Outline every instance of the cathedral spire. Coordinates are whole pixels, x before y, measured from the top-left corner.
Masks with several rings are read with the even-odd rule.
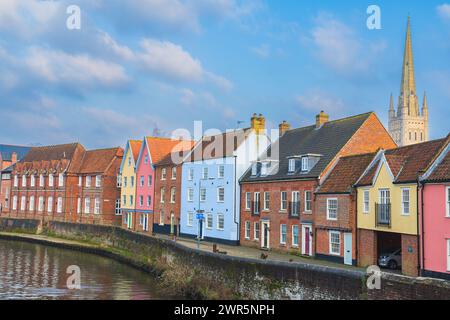
[[[424,116],[428,117],[428,110],[427,95],[425,91],[424,95],[422,109],[422,116]]]
[[[401,89],[400,96],[399,114],[406,114],[416,116],[419,114],[416,92],[416,88],[414,70],[413,51],[412,46],[411,27],[410,18],[408,16],[406,37],[402,71]]]

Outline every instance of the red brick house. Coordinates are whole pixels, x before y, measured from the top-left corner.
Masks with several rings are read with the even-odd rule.
[[[314,192],[323,178],[334,166],[340,157],[351,155],[374,152],[380,148],[392,148],[397,146],[376,115],[372,112],[330,122],[326,114],[322,111],[316,118],[316,125],[290,130],[286,122],[280,124],[280,139],[273,143],[267,152],[268,156],[260,159],[244,174],[241,181],[240,242],[243,246],[257,247],[268,250],[286,251],[309,256],[314,256],[314,227],[315,219]],[[277,154],[272,154],[273,150],[278,150]]]
[[[315,223],[314,227],[315,241],[315,256],[322,259],[349,265],[356,265],[357,255],[356,219],[357,205],[357,200],[356,189],[352,187],[363,174],[375,157],[376,153],[342,157],[323,182],[315,192]]]
[[[178,144],[172,153],[168,154],[155,164],[155,201],[153,227],[153,233],[179,235],[181,198],[182,166],[182,162],[176,161],[182,159],[182,154],[192,149],[194,141],[183,141]]]
[[[12,173],[11,209],[10,216],[21,218],[30,218],[88,223],[113,223],[116,212],[116,200],[120,198],[120,191],[117,187],[117,173],[123,153],[121,148],[88,151],[79,143],[32,148],[20,163],[16,165]]]

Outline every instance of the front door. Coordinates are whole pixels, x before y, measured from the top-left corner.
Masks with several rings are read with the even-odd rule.
[[[302,255],[309,256],[311,256],[312,252],[312,243],[311,234],[312,229],[311,225],[303,225],[302,228],[303,239],[302,244]]]
[[[268,222],[262,222],[262,232],[261,247],[264,249],[269,249],[270,247],[270,223]]]
[[[352,251],[352,233],[345,233],[344,236],[344,264],[348,265],[352,265],[353,264]]]
[[[128,229],[131,229],[132,227],[132,213],[128,212],[127,215],[128,219],[127,220],[127,225]]]
[[[143,221],[143,229],[144,231],[148,231],[148,214],[144,214]]]

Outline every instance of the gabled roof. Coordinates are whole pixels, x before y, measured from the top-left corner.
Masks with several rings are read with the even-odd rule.
[[[83,174],[92,173],[103,173],[107,171],[115,157],[123,157],[123,149],[118,147],[116,148],[105,149],[91,150],[86,152],[82,162],[81,167],[79,173]]]
[[[194,141],[179,141],[179,143],[164,157],[161,160],[154,164],[156,166],[170,166],[182,164],[180,163],[174,163],[173,159],[180,159],[182,163],[183,158],[183,154],[190,151],[193,147],[195,143]]]
[[[249,169],[240,181],[245,182],[250,182],[280,180],[297,179],[311,179],[318,178],[343,148],[359,129],[373,113],[371,112],[363,114],[328,122],[318,128],[314,125],[291,130],[287,131],[284,135],[270,146],[267,153],[273,158],[277,155],[272,155],[272,150],[279,150],[279,158],[278,167],[275,174],[262,177],[252,177]],[[292,174],[288,173],[288,168],[289,158],[308,154],[314,154],[321,155],[320,159],[311,171],[303,173],[299,170]],[[263,158],[261,161],[267,160]]]
[[[338,162],[321,186],[318,189],[316,193],[321,194],[346,193],[350,193],[353,186],[361,176],[372,161],[376,155],[376,153],[371,153],[362,155],[350,156],[340,158]]]
[[[124,164],[126,163],[126,156],[128,152],[129,151],[130,151],[133,157],[132,158],[134,166],[136,166],[137,161],[141,148],[142,144],[142,140],[128,140],[124,151],[124,154],[120,168],[120,172],[122,172]]]
[[[442,149],[442,152],[440,153],[429,167],[427,171],[421,179],[425,182],[431,182],[431,183],[435,182],[439,183],[440,182],[450,182],[450,133],[447,137],[446,142]]]
[[[148,148],[148,151],[151,159],[151,163],[155,165],[165,158],[173,152],[174,153],[191,149],[194,142],[192,141],[182,141],[175,139],[156,137],[146,137],[140,153],[139,160],[142,155],[144,147]]]
[[[429,166],[434,160],[446,142],[446,139],[440,139],[427,142],[388,150],[384,151],[384,156],[377,160],[361,179],[357,183],[358,186],[365,186],[372,185],[381,165],[383,161],[388,165],[388,169],[393,174],[393,183],[411,183],[417,181],[419,177]]]
[[[217,135],[209,136],[205,136],[199,141],[195,145],[192,149],[191,153],[186,157],[185,161],[188,162],[199,161],[204,160],[217,159],[234,156],[234,152],[243,144],[253,131],[251,128],[225,132]],[[216,146],[222,147],[217,149]]]
[[[11,161],[12,154],[15,153],[17,154],[17,160],[21,160],[26,154],[30,149],[30,147],[18,146],[10,145],[0,144],[0,151],[1,159],[5,161]]]

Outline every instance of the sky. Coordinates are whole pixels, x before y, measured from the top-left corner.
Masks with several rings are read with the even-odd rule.
[[[139,139],[147,135],[169,136],[174,129],[183,128],[194,131],[194,121],[202,120],[203,130],[214,128],[222,130],[248,126],[252,113],[264,114],[268,128],[276,128],[281,121],[287,120],[294,128],[314,123],[316,114],[323,109],[333,119],[374,111],[386,126],[390,94],[399,95],[407,16],[411,18],[417,89],[421,101],[426,90],[429,106],[431,139],[440,138],[449,134],[450,113],[450,4],[449,0],[429,1],[397,1],[215,0],[0,0],[0,143],[27,145],[41,145],[80,142],[88,148],[124,146],[128,139]],[[367,6],[376,4],[381,10],[381,29],[369,30],[367,26]],[[68,9],[73,4],[80,8],[80,29],[67,29]]]

